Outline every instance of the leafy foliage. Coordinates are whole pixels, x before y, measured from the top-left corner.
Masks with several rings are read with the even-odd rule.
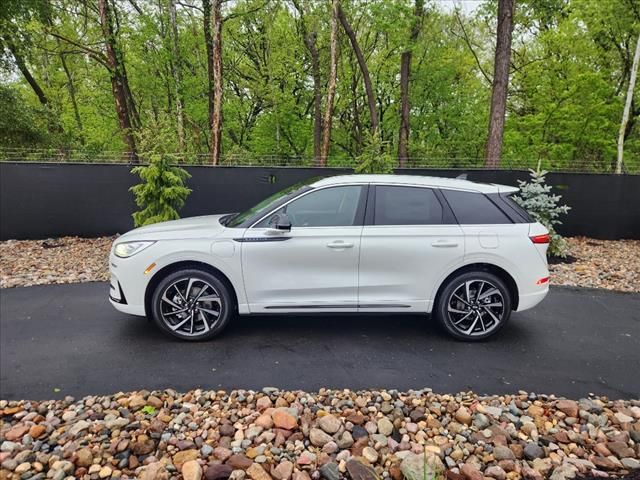
[[[14,90],[0,85],[0,110],[2,113],[0,116],[0,145],[7,147],[30,147],[44,145],[48,145],[51,139],[47,134],[46,125],[47,116],[42,114],[38,108],[29,104]]]
[[[155,415],[157,411],[156,408],[150,405],[145,405],[141,410],[142,413],[146,415]]]
[[[389,142],[384,142],[378,132],[369,136],[362,152],[356,159],[355,173],[380,174],[386,174],[393,173],[394,166],[396,165],[396,159],[388,152]]]
[[[551,238],[551,242],[548,251],[549,256],[566,257],[568,248],[566,240],[559,234],[555,231],[555,226],[563,223],[558,219],[562,215],[567,214],[570,209],[569,206],[559,204],[561,196],[556,194],[551,193],[552,187],[546,184],[545,176],[548,172],[539,168],[536,170],[530,169],[530,181],[519,181],[519,185],[521,190],[519,196],[514,196],[514,200],[527,211],[538,222],[544,225],[549,231]]]
[[[136,203],[141,210],[132,214],[136,227],[180,218],[177,211],[184,206],[185,201],[191,190],[185,186],[185,180],[191,176],[182,168],[171,165],[169,155],[153,154],[149,158],[149,165],[132,168],[132,173],[139,175],[143,182],[130,188],[134,194]]]
[[[399,122],[399,69],[401,52],[411,47],[409,165],[416,165],[418,159],[434,165],[458,167],[481,166],[487,130],[497,1],[487,0],[471,9],[455,10],[439,2],[429,2],[416,42],[407,43],[413,20],[412,0],[341,0],[342,8],[351,20],[371,74],[380,121],[379,139],[370,140],[371,124],[360,70],[345,35],[341,31],[338,77],[329,165],[346,165],[357,159],[364,169],[385,170],[371,155],[373,142],[384,142],[383,152],[391,158],[397,149]],[[631,46],[640,32],[640,14],[635,2],[627,0],[525,0],[517,1],[503,162],[506,167],[530,167],[540,160],[544,169],[586,169],[609,172],[615,161],[617,136],[632,57]],[[95,0],[0,1],[0,106],[5,113],[0,134],[3,147],[45,147],[120,152],[125,149],[114,107],[110,71],[102,64],[104,41]],[[315,35],[323,89],[329,73],[330,2],[298,0],[304,19],[290,0],[240,0],[223,3],[222,54],[224,76],[222,158],[248,156],[257,161],[273,156],[295,163],[312,162],[314,96],[311,61],[300,24]],[[177,2],[178,62],[173,55],[167,2],[111,0],[117,35],[139,121],[133,127],[139,135],[162,134],[166,152],[179,152],[187,163],[207,154],[210,144],[207,56],[200,2]],[[637,100],[625,143],[626,169],[640,171],[640,111]],[[17,65],[10,43],[46,95],[49,105],[44,109]],[[176,90],[184,97],[185,146],[181,151],[177,135]],[[173,67],[180,70],[182,85],[176,88]]]
[[[140,176],[142,183],[134,186],[129,189],[134,193],[136,205],[142,209],[132,214],[136,226],[141,226],[179,218],[178,211],[184,204],[191,190],[185,186],[185,181],[191,176],[186,170],[174,165],[175,159],[165,151],[165,143],[167,134],[160,134],[154,137],[139,136],[140,144],[146,151],[145,156],[148,160],[148,165],[135,167],[131,172]]]

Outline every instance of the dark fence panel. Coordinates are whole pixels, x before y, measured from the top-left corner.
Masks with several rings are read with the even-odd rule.
[[[139,182],[139,177],[130,174],[131,166],[116,164],[79,164],[11,163],[0,162],[0,239],[35,239],[69,235],[91,237],[125,232],[133,228],[132,212],[136,209],[132,194],[128,189]],[[255,204],[274,193],[298,182],[314,177],[348,173],[349,170],[308,168],[275,168],[186,166],[192,176],[188,181],[188,186],[193,190],[181,212],[182,217],[210,214],[241,211]]]
[[[35,239],[66,235],[95,236],[122,233],[133,227],[131,213],[136,209],[129,187],[139,182],[138,178],[130,174],[130,167],[125,165],[95,164],[41,164],[40,163],[0,163],[0,239]],[[566,235],[582,235],[604,239],[633,238],[640,239],[640,176],[563,173],[549,173],[548,180],[563,197],[563,201],[573,208],[559,231]],[[288,186],[313,177],[350,173],[345,169],[293,168],[271,167],[222,167],[190,166],[186,168],[192,176],[187,183],[193,191],[180,215],[189,216],[239,211]],[[473,170],[468,172],[468,180],[516,185],[518,180],[526,180],[529,174],[524,171],[503,171]],[[461,170],[407,169],[396,173],[453,177],[460,175]]]

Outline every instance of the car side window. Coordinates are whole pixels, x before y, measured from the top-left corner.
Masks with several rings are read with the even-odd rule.
[[[428,225],[441,224],[443,219],[443,207],[431,188],[396,186],[376,186],[375,199],[374,225]]]
[[[442,189],[441,191],[451,208],[458,221],[459,224],[509,224],[513,223],[491,200],[481,193],[450,190]]]
[[[325,188],[308,193],[282,207],[261,221],[256,227],[261,228],[269,227],[275,214],[286,213],[293,227],[351,226],[355,224],[362,186],[354,185]]]

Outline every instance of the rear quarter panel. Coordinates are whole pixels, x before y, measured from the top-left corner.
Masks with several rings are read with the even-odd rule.
[[[536,281],[549,275],[546,263],[529,238],[530,224],[520,224],[490,225],[460,225],[464,233],[465,245],[465,254],[461,263],[442,273],[431,295],[432,304],[439,288],[447,277],[457,270],[465,266],[480,263],[485,263],[497,266],[506,271],[514,280],[518,289],[519,296],[534,294],[542,290],[546,290],[547,286],[536,285]]]

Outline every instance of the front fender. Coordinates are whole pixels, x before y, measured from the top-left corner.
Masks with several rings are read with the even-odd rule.
[[[154,271],[145,287],[145,297],[146,297],[149,286],[155,284],[166,269],[180,263],[200,263],[208,266],[218,271],[227,278],[235,292],[238,303],[238,307],[242,312],[242,305],[246,304],[244,289],[242,286],[242,274],[240,262],[240,254],[239,250],[233,255],[223,258],[212,253],[208,253],[198,250],[185,250],[178,252],[173,252],[157,258],[155,261],[156,265]]]

